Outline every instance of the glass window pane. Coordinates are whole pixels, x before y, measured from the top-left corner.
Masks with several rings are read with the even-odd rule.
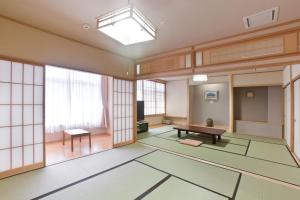
[[[34,86],[34,104],[43,104],[43,86]]]
[[[33,104],[33,86],[31,85],[24,85],[24,104]]]
[[[24,145],[34,144],[33,143],[33,126],[31,125],[27,126],[24,126]]]
[[[0,60],[0,81],[5,82],[11,82],[11,62],[9,61]]]
[[[17,168],[22,167],[22,156],[23,158],[22,151],[22,147],[17,147],[19,148],[13,148],[12,151],[12,168]]]
[[[43,125],[34,125],[34,143],[43,143],[43,133],[44,135],[43,129]]]
[[[22,104],[23,92],[23,86],[20,84],[12,84],[12,104]]]
[[[11,84],[7,83],[1,83],[0,81],[0,104],[10,104],[11,88]]]
[[[22,146],[22,140],[23,142],[22,133],[22,126],[15,126],[17,127],[12,127],[12,147],[17,147]]]
[[[33,145],[28,145],[30,146],[24,146],[24,163],[25,167],[27,165],[33,164]]]
[[[23,82],[26,84],[33,84],[33,67],[32,65],[24,64],[24,77]]]
[[[10,148],[10,128],[6,127],[8,128],[0,128],[0,149],[3,149]]]
[[[31,105],[25,105],[23,108],[23,124],[26,125],[33,124],[33,106]]]
[[[0,127],[6,126],[10,126],[10,106],[6,105],[0,105]]]
[[[13,62],[12,65],[12,82],[15,83],[22,83],[23,79],[23,64],[21,63],[17,63]]]
[[[35,105],[34,108],[34,124],[42,124],[43,122],[43,106],[41,105]]]
[[[6,171],[10,169],[10,149],[6,149],[4,150],[0,150],[0,172]]]
[[[37,85],[43,85],[44,77],[43,71],[44,69],[43,67],[35,66],[34,69],[34,84]]]
[[[43,162],[43,144],[35,144],[34,147],[34,162],[37,163]]]

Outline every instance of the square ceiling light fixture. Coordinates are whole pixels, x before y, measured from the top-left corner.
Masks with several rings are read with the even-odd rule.
[[[103,16],[100,16],[97,20],[97,24],[98,30],[118,41],[124,45],[128,45],[146,41],[154,40],[156,35],[156,31],[153,25],[136,9],[132,5],[128,6],[128,7],[111,12]]]
[[[198,82],[205,82],[209,79],[208,78],[206,74],[199,74],[197,75],[193,75],[193,81]]]

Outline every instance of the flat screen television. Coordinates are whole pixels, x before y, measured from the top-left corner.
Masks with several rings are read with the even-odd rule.
[[[144,120],[144,101],[137,101],[137,120],[140,121]]]

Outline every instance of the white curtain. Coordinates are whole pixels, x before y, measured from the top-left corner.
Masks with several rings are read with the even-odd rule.
[[[51,66],[46,66],[46,86],[45,99],[46,131],[50,133],[60,131],[61,129],[80,128],[106,127],[106,119],[103,120],[105,112],[103,102],[104,95],[102,86],[103,84],[103,77],[100,75],[55,67]]]

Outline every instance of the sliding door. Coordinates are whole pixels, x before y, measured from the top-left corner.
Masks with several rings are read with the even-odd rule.
[[[300,158],[300,81],[298,78],[298,80],[294,82],[294,151],[298,158]]]
[[[114,147],[123,145],[128,144],[133,142],[134,123],[133,104],[133,82],[131,81],[126,80],[114,79],[113,82],[113,137],[113,141]]]
[[[284,108],[285,106],[284,117],[285,123],[284,138],[286,141],[289,147],[291,147],[291,114],[291,94],[290,85],[289,85],[285,88],[284,93],[284,105],[285,103]]]
[[[8,61],[4,60],[0,60],[0,178],[12,175],[18,173],[34,169],[39,168],[44,166],[44,107],[44,68],[39,66],[34,65]]]

